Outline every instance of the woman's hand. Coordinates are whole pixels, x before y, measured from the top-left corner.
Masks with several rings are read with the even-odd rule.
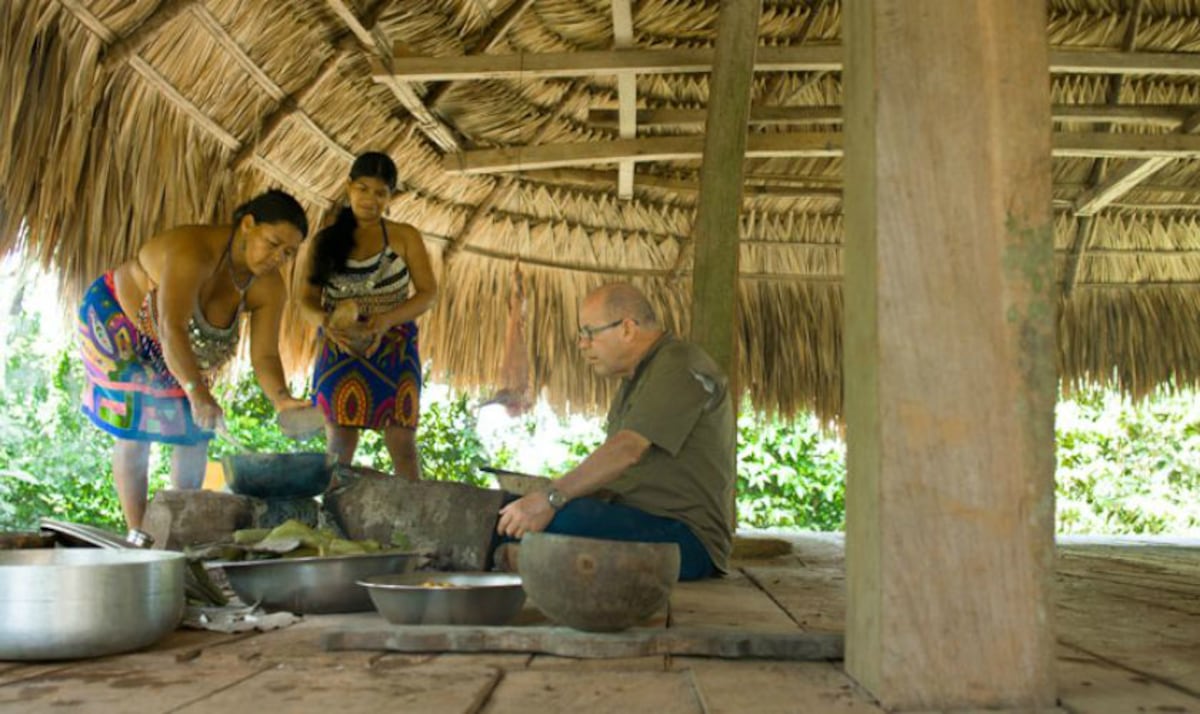
[[[363,324],[363,336],[361,344],[367,345],[362,354],[365,358],[375,353],[379,348],[387,332],[393,326],[384,320],[382,315],[375,315],[368,318]]]
[[[352,353],[355,351],[350,347],[353,340],[353,335],[349,330],[335,328],[327,325],[323,328],[325,337],[335,345],[340,352]]]
[[[204,384],[193,388],[187,392],[192,414],[193,420],[199,428],[209,431],[216,429],[219,424],[223,423],[223,408],[216,402],[208,388]]]

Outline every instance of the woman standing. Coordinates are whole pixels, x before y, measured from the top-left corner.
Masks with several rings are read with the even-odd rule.
[[[325,415],[329,451],[339,463],[351,464],[362,429],[381,430],[396,474],[414,481],[421,477],[414,432],[418,426],[421,374],[415,318],[432,307],[438,290],[422,237],[415,227],[386,220],[382,214],[397,190],[397,168],[391,159],[382,153],[372,152],[359,156],[352,165],[347,184],[349,205],[341,209],[333,224],[317,234],[302,301],[303,313],[320,328],[320,350],[314,369],[315,401]]]
[[[149,444],[155,442],[174,444],[171,475],[174,488],[197,489],[203,482],[208,442],[223,421],[223,411],[209,389],[214,372],[236,353],[242,314],[250,315],[251,362],[260,386],[278,411],[306,407],[306,402],[291,397],[279,356],[278,335],[287,290],[277,268],[294,256],[309,227],[302,208],[291,195],[273,189],[236,208],[232,225],[179,227],[153,237],[140,248],[135,258],[96,279],[87,291],[79,311],[79,328],[86,374],[82,409],[97,426],[116,437],[112,469],[127,526],[140,529],[146,505]]]

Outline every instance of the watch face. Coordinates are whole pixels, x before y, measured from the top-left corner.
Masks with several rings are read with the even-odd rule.
[[[549,504],[556,510],[561,509],[565,503],[564,499],[561,493],[552,488],[547,491],[547,496]]]

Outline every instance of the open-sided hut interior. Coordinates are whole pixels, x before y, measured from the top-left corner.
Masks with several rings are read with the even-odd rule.
[[[236,201],[265,186],[281,186],[298,196],[316,221],[341,200],[344,177],[354,153],[381,148],[401,165],[404,187],[390,214],[421,229],[439,267],[443,297],[426,322],[423,349],[437,375],[460,387],[497,384],[510,272],[518,259],[529,283],[529,339],[535,383],[554,404],[588,409],[603,404],[607,391],[574,356],[576,302],[592,285],[627,278],[649,289],[671,328],[687,332],[691,317],[692,231],[718,4],[675,0],[478,0],[414,3],[379,0],[296,0],[258,5],[224,0],[32,0],[3,4],[4,134],[1,251],[23,251],[63,277],[68,305],[89,278],[126,257],[145,237],[174,224],[225,219]],[[1198,93],[1200,18],[1190,3],[1167,0],[1054,0],[1048,9],[1054,131],[1055,278],[1059,281],[1058,367],[1064,382],[1113,381],[1135,395],[1166,381],[1194,383],[1200,375],[1200,345],[1194,325],[1200,264],[1196,231]],[[791,413],[810,408],[827,418],[841,415],[842,139],[841,6],[835,0],[767,0],[761,14],[746,159],[737,285],[739,377],[757,408]],[[297,366],[304,351],[302,335],[292,334]]]
[[[1009,16],[1000,6],[915,3],[930,25],[895,2],[853,3],[860,25],[844,22],[842,4],[829,0],[763,2],[751,86],[735,284],[694,302],[704,129],[718,34],[719,3],[682,0],[541,0],[437,2],[302,0],[257,5],[226,0],[31,0],[2,7],[5,154],[0,155],[0,248],[36,257],[66,280],[68,305],[86,280],[130,254],[142,238],[167,225],[225,217],[238,199],[269,184],[288,188],[319,217],[336,205],[351,156],[366,149],[386,150],[401,163],[405,188],[391,215],[419,227],[436,257],[443,297],[426,322],[425,354],[437,375],[460,387],[498,384],[509,275],[518,261],[529,283],[529,341],[535,382],[557,406],[598,407],[610,387],[595,380],[573,355],[577,300],[600,282],[626,278],[646,287],[671,328],[686,333],[711,308],[736,304],[737,378],[758,408],[788,413],[810,408],[829,420],[843,415],[843,315],[855,292],[843,286],[846,262],[872,260],[846,250],[844,194],[877,209],[889,191],[908,209],[941,210],[935,190],[949,189],[941,151],[952,152],[970,200],[1013,185],[1013,166],[1037,166],[1048,148],[1053,186],[1053,264],[1000,266],[985,238],[1005,235],[993,219],[975,236],[949,196],[944,211],[963,232],[962,261],[945,235],[935,236],[933,259],[982,268],[978,274],[926,269],[908,255],[888,289],[937,278],[995,303],[1049,293],[1057,312],[1016,316],[1037,330],[1056,324],[1056,367],[1062,382],[1108,381],[1137,396],[1162,383],[1193,384],[1198,378],[1196,192],[1200,19],[1191,3],[1168,0],[1054,0],[1045,14],[1031,1]],[[905,425],[858,441],[866,467],[851,548],[849,608],[867,614],[848,624],[847,671],[890,703],[1003,703],[1006,684],[1029,685],[1016,699],[1045,705],[1053,691],[1051,632],[1045,622],[1051,556],[1049,390],[1040,390],[1043,358],[1041,333],[1022,345],[993,310],[975,335],[996,336],[999,372],[980,406],[1035,406],[1026,420],[997,408],[1003,432],[984,445],[970,424],[959,432],[960,459],[937,462],[941,421],[909,443]],[[869,138],[904,101],[897,91],[851,95],[875,113],[859,125],[843,89],[845,24],[863,30],[845,45],[869,57],[891,50],[964,80],[946,58],[966,57],[991,70],[1049,68],[1049,147],[994,149],[986,140],[1048,139],[1028,110],[1009,124],[1003,107],[975,103],[1016,97],[1024,110],[1045,105],[1041,92],[997,89],[1042,81],[1037,74],[989,75],[978,96],[921,91],[944,78],[904,76],[915,93],[942,99],[920,109],[922,139],[937,134],[936,114],[980,117],[981,159],[972,166],[972,143],[959,120],[947,145],[881,151],[916,168],[889,176],[876,156],[843,162],[843,123]],[[971,641],[932,653],[928,632],[967,632],[1012,646],[992,658]],[[859,392],[858,413],[878,425],[883,400],[870,384]],[[941,399],[966,412],[970,381],[959,374]],[[1014,40],[1016,60],[993,48],[972,54],[953,43]],[[917,443],[926,450],[897,448],[902,464],[881,478],[880,449]],[[856,297],[864,304],[892,265],[872,266]],[[899,328],[877,323],[857,335],[898,342]],[[948,573],[970,571],[974,590],[959,598]],[[1040,201],[1045,170],[1018,197]],[[948,290],[917,295],[924,318],[939,316],[929,297]],[[992,205],[980,214],[989,219],[1030,208]],[[303,363],[305,335],[290,333],[295,364]],[[867,189],[846,180],[848,166],[876,182]],[[913,41],[919,35],[952,46],[942,54]],[[969,671],[976,679],[937,683],[938,674]],[[877,341],[860,364],[883,364]],[[1040,57],[1043,16],[1050,45],[1047,63]],[[708,133],[742,131],[732,123],[708,126]]]

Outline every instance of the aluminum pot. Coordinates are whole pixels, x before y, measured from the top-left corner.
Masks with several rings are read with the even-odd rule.
[[[185,558],[182,553],[167,551],[62,548],[52,549],[0,551],[0,660],[49,660],[94,657],[135,650],[154,643],[176,628],[182,617],[185,602],[184,587]]]

